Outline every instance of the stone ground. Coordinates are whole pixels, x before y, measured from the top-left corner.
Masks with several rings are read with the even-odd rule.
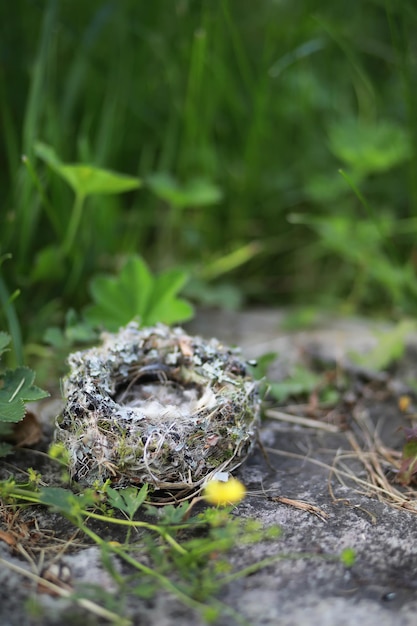
[[[259,449],[237,472],[248,489],[248,496],[237,508],[235,514],[260,519],[265,526],[278,523],[283,534],[276,540],[236,548],[231,556],[234,566],[241,568],[267,557],[282,556],[264,569],[232,583],[222,592],[221,600],[238,611],[252,626],[316,626],[352,626],[360,623],[364,626],[411,626],[417,622],[417,513],[396,507],[370,493],[365,483],[368,476],[363,464],[343,453],[352,449],[347,437],[353,432],[360,441],[364,431],[360,427],[375,428],[386,446],[400,448],[403,435],[398,428],[411,423],[398,408],[398,395],[406,390],[407,377],[415,375],[417,360],[412,337],[407,363],[387,377],[377,377],[366,371],[356,372],[344,404],[335,419],[336,428],[325,429],[269,419],[262,425],[261,438],[269,463]],[[287,332],[283,328],[284,315],[278,312],[262,311],[242,314],[202,314],[187,329],[208,336],[216,336],[228,343],[241,345],[247,358],[255,358],[273,350],[280,355],[271,371],[271,376],[279,377],[295,363],[312,357],[348,367],[346,357],[350,350],[364,350],[375,344],[374,325],[362,320],[323,320],[310,330]],[[82,622],[86,625],[106,623],[86,612],[75,614],[66,601],[35,592],[37,587],[5,565],[0,565],[0,625],[5,626],[65,625]],[[194,614],[162,591],[153,601],[132,599],[127,609],[134,624],[199,626],[203,622]],[[80,585],[93,581],[109,591],[113,582],[102,567],[97,549],[86,547],[62,558],[71,570],[74,582]],[[7,545],[0,541],[0,557],[13,566],[30,569],[27,560],[12,553]],[[356,563],[348,569],[336,558],[347,547],[356,551]],[[310,511],[276,501],[277,496],[309,503]],[[44,512],[51,529],[65,531],[62,519]],[[364,481],[361,487],[353,478],[341,477],[329,470],[336,459],[336,467]],[[34,595],[43,608],[38,619],[27,607]],[[239,622],[225,615],[215,624],[231,626]]]

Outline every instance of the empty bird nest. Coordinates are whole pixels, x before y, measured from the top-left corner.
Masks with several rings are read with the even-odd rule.
[[[110,479],[116,486],[150,484],[153,498],[162,502],[175,501],[196,493],[218,472],[232,471],[244,461],[254,445],[260,410],[258,386],[250,375],[237,350],[224,346],[216,338],[206,341],[197,336],[190,336],[181,328],[172,328],[162,325],[141,329],[132,323],[115,334],[104,334],[101,346],[71,354],[69,358],[70,371],[64,382],[65,408],[57,421],[56,440],[63,443],[69,454],[71,475],[75,480],[90,485]]]

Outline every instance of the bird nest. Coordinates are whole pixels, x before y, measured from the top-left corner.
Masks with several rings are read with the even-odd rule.
[[[163,325],[140,329],[132,323],[115,334],[103,334],[103,345],[69,355],[70,372],[64,382],[65,408],[57,421],[56,440],[63,443],[69,454],[71,475],[75,480],[88,485],[109,479],[118,486],[149,484],[155,500],[174,501],[198,492],[217,472],[231,472],[245,460],[254,445],[260,412],[258,385],[247,372],[247,365],[239,355],[239,351],[225,346],[215,339],[207,341],[197,336],[190,336],[181,328],[172,329]]]

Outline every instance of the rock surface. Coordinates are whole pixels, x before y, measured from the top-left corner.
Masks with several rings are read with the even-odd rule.
[[[417,514],[412,511],[395,508],[384,499],[369,493],[365,484],[367,474],[362,463],[342,452],[353,452],[346,435],[350,430],[312,428],[277,420],[267,420],[262,428],[261,439],[268,456],[269,465],[259,449],[240,469],[238,475],[248,488],[248,496],[236,509],[235,514],[258,519],[266,526],[279,524],[283,534],[276,540],[236,548],[231,556],[234,566],[240,569],[267,557],[276,556],[276,560],[260,571],[232,583],[224,589],[221,599],[254,626],[316,626],[353,626],[359,623],[363,626],[410,626],[416,624],[417,596]],[[289,332],[282,329],[283,314],[269,311],[245,314],[202,314],[186,330],[242,346],[245,357],[254,359],[271,350],[279,353],[275,374],[309,354],[342,363],[351,349],[363,350],[375,344],[372,323],[359,320],[325,320],[315,329]],[[0,565],[0,622],[3,626],[76,623],[93,624],[105,623],[89,614],[80,613],[76,622],[73,612],[68,613],[68,602],[45,595],[41,597],[42,616],[29,608],[37,590],[18,573]],[[378,427],[378,431],[388,446],[401,445],[401,435],[397,429],[408,422],[398,408],[395,388],[390,391],[388,381],[382,378],[374,389],[364,386],[354,389],[356,416]],[[162,591],[153,601],[132,599],[127,610],[134,624],[150,623],[166,626],[176,625],[197,626],[202,623],[199,617]],[[98,549],[89,547],[64,557],[79,584],[93,581],[110,590],[112,581],[101,565]],[[7,545],[0,541],[0,557],[15,566],[30,569],[27,561],[11,555]],[[337,558],[346,547],[356,552],[356,562],[349,569]],[[338,469],[352,471],[364,482],[362,487],[345,475],[339,478],[331,471],[336,459]],[[279,496],[317,507],[305,510],[277,501]],[[228,614],[215,623],[221,626],[232,626],[238,622]],[[344,427],[350,424],[352,403],[346,402]],[[412,371],[413,363],[411,359],[406,371]],[[50,519],[52,526],[60,522]]]

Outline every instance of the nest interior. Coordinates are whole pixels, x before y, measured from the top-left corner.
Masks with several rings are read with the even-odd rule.
[[[115,334],[104,334],[102,346],[69,355],[70,372],[64,382],[65,406],[63,413],[57,421],[56,440],[62,442],[69,452],[71,473],[74,479],[88,484],[109,479],[117,485],[149,483],[155,491],[166,490],[183,494],[197,490],[216,472],[235,469],[247,456],[253,446],[259,421],[260,405],[257,382],[247,373],[247,368],[238,351],[222,345],[217,339],[206,340],[188,335],[180,328],[172,329],[162,325],[140,329],[133,323]]]

